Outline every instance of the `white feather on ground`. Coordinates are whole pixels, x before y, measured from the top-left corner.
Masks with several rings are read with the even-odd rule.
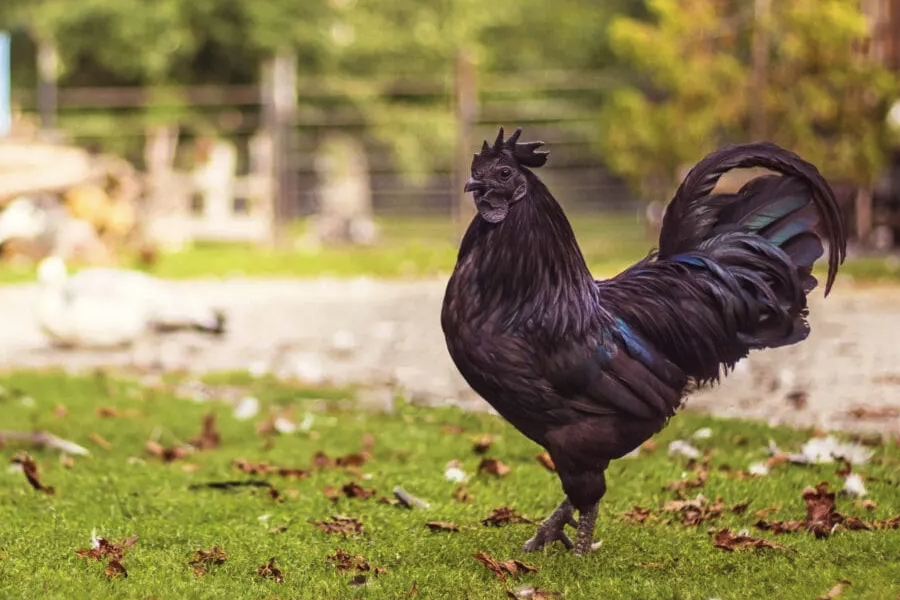
[[[145,273],[126,269],[99,267],[82,270],[70,276],[62,259],[53,255],[42,261],[37,271],[41,287],[37,310],[38,323],[44,333],[57,345],[85,348],[110,348],[130,346],[148,334],[187,329],[217,335],[224,333],[224,316],[213,308],[171,288],[165,282]]]

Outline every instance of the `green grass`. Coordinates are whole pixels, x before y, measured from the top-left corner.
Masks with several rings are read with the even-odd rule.
[[[235,243],[198,243],[179,253],[161,255],[150,271],[161,277],[177,279],[220,277],[294,277],[311,278],[324,276],[341,277],[417,278],[449,275],[455,263],[458,237],[448,219],[404,217],[378,220],[383,238],[377,245],[367,248],[331,248],[315,249],[300,247],[282,250],[275,250]],[[592,272],[598,277],[612,276],[643,257],[654,243],[645,236],[642,223],[633,214],[575,215],[572,221],[581,246]],[[900,262],[894,257],[867,257],[849,260],[842,268],[842,275],[852,277],[856,282],[900,283]],[[18,283],[32,281],[35,276],[35,268],[2,264],[0,268],[0,283]],[[304,231],[303,222],[291,228],[296,237]],[[138,266],[136,261],[127,256],[124,261],[125,266]]]
[[[31,490],[21,473],[0,469],[0,598],[391,598],[404,598],[415,583],[419,598],[505,598],[505,585],[471,557],[481,550],[500,560],[518,558],[540,569],[508,583],[509,589],[530,585],[566,594],[565,599],[810,599],[827,592],[840,578],[853,582],[841,599],[890,599],[900,592],[900,531],[838,531],[824,540],[802,532],[779,536],[754,531],[755,510],[780,507],[769,519],[804,518],[801,489],[824,480],[839,488],[835,465],[804,467],[783,465],[764,478],[743,481],[726,476],[721,467],[740,469],[765,456],[762,449],[770,438],[794,450],[810,433],[682,414],[659,437],[656,451],[612,463],[597,533],[604,546],[591,556],[576,558],[558,547],[525,556],[518,550],[535,525],[483,526],[478,523],[495,507],[509,506],[530,517],[543,517],[561,500],[558,480],[533,459],[539,449],[497,418],[450,409],[424,409],[401,404],[393,414],[374,413],[349,400],[350,391],[300,389],[235,375],[216,378],[218,385],[242,385],[267,406],[292,406],[295,420],[314,415],[310,432],[264,438],[254,431],[263,414],[250,421],[237,421],[225,405],[174,399],[166,389],[151,390],[131,381],[103,377],[72,378],[48,372],[11,374],[0,380],[6,391],[0,400],[3,429],[44,429],[90,448],[93,454],[65,468],[54,451],[29,448],[54,496]],[[709,426],[713,437],[692,443],[712,453],[712,469],[702,494],[732,504],[749,500],[749,509],[740,516],[727,511],[718,519],[695,527],[651,521],[639,524],[623,520],[622,513],[636,504],[655,510],[676,495],[662,486],[681,477],[685,460],[666,456],[666,442]],[[332,456],[359,451],[367,433],[375,437],[371,460],[360,469],[372,479],[360,479],[343,469],[327,468],[301,480],[266,477],[287,500],[278,504],[263,489],[191,490],[189,484],[250,478],[231,467],[234,458],[305,468],[319,449]],[[900,452],[895,446],[878,448],[873,461],[857,470],[882,479],[866,481],[877,508],[870,513],[839,495],[838,511],[863,518],[884,518],[900,513],[896,482]],[[472,450],[472,436],[499,435],[488,453],[512,468],[507,477],[474,476],[467,486],[473,500],[465,504],[452,499],[453,484],[442,478],[446,462],[457,458],[473,474],[480,459]],[[144,442],[157,431],[164,446],[192,438],[199,430],[201,417],[216,410],[222,445],[167,464],[143,451]],[[408,510],[370,500],[342,499],[332,505],[321,489],[354,481],[385,495],[396,485],[432,503],[428,510]],[[91,530],[112,541],[139,536],[122,561],[130,576],[108,581],[102,563],[79,558],[74,551],[89,546]],[[764,550],[727,552],[714,548],[706,527],[742,529],[788,546],[790,551]],[[351,574],[338,573],[326,557],[341,548],[388,570],[362,587],[350,587]],[[319,531],[307,521],[339,514],[361,519],[365,534],[347,539]],[[194,551],[216,546],[228,555],[227,561],[197,578],[188,563]],[[284,575],[283,585],[258,577],[255,570],[272,556]],[[464,527],[459,533],[433,533],[423,526],[428,521],[448,521]],[[101,418],[94,411],[103,406],[141,414]],[[0,451],[4,464],[24,445],[10,443]],[[105,450],[90,440],[97,433],[113,446]]]
[[[429,217],[380,218],[381,240],[376,246],[314,249],[301,246],[295,248],[276,250],[236,243],[197,243],[180,253],[162,254],[150,271],[160,277],[178,279],[221,277],[293,277],[310,278],[326,276],[339,277],[419,278],[449,275],[455,265],[458,238],[449,219]],[[574,214],[570,216],[582,250],[593,273],[599,278],[612,276],[646,255],[655,242],[645,236],[644,227],[635,214]],[[895,257],[868,257],[848,261],[842,268],[842,274],[860,282],[900,283],[900,261]],[[0,283],[17,283],[31,281],[35,276],[35,267],[0,264]],[[302,221],[290,229],[297,239],[305,229]],[[124,266],[137,266],[137,260],[125,256]]]

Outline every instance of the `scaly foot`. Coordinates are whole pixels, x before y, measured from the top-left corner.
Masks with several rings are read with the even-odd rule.
[[[568,550],[572,550],[575,546],[564,530],[566,523],[574,526],[578,525],[573,516],[573,508],[567,498],[558,507],[539,527],[534,537],[525,542],[523,552],[533,552],[542,549],[556,541],[561,542]]]

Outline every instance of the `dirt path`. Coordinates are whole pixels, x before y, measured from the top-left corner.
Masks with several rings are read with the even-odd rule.
[[[447,354],[438,320],[444,281],[412,282],[340,281],[230,280],[179,282],[185,293],[209,299],[226,309],[230,317],[230,332],[225,339],[213,341],[182,333],[165,341],[166,366],[205,371],[244,369],[312,380],[367,383],[376,387],[391,382],[402,387],[414,399],[427,402],[456,402],[476,409],[485,407],[458,376]],[[754,354],[717,388],[693,395],[688,407],[724,415],[748,416],[780,423],[900,431],[900,417],[853,419],[843,415],[853,405],[900,407],[900,288],[854,288],[844,283],[824,302],[819,294],[812,301],[812,337],[798,346]],[[38,292],[33,285],[3,287],[0,297],[0,365],[6,368],[57,365],[76,368],[127,363],[130,353],[66,352],[48,350],[30,314]]]

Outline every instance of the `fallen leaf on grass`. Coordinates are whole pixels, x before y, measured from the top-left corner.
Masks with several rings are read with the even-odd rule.
[[[823,482],[814,487],[808,487],[803,490],[802,497],[806,502],[807,514],[806,524],[808,530],[818,538],[826,537],[830,535],[834,527],[840,519],[835,510],[835,492],[829,492],[827,482]]]
[[[485,454],[491,447],[494,441],[494,437],[490,435],[486,434],[473,439],[473,452],[477,454]]]
[[[358,519],[341,515],[333,515],[330,520],[316,521],[312,520],[309,522],[322,531],[329,534],[354,535],[361,535],[364,531],[364,526]]]
[[[768,507],[755,511],[754,515],[762,519],[774,513],[781,509],[778,507]]]
[[[550,471],[555,471],[555,465],[550,455],[546,452],[543,452],[536,455],[536,460],[544,467]]]
[[[284,578],[282,572],[275,565],[275,557],[271,557],[266,563],[258,567],[256,573],[260,577],[274,580],[278,584],[284,584]]]
[[[105,450],[109,450],[113,447],[111,443],[97,433],[91,433],[88,437],[91,441],[97,445]]]
[[[735,514],[739,515],[744,513],[750,504],[749,500],[737,503],[731,506],[730,510]]]
[[[562,598],[562,594],[558,592],[554,592],[544,589],[525,586],[512,591],[508,590],[506,591],[507,597],[513,600],[520,600],[524,599],[533,600],[549,600]]]
[[[841,595],[846,587],[852,584],[847,580],[839,580],[825,595],[818,596],[816,600],[833,600]]]
[[[461,503],[467,503],[472,501],[473,497],[465,485],[457,485],[454,489],[451,495],[454,500]]]
[[[367,575],[359,574],[351,578],[347,585],[354,586],[361,586],[366,584],[368,579]]]
[[[121,561],[124,557],[127,549],[136,543],[138,537],[134,535],[118,544],[114,544],[103,538],[96,538],[92,548],[89,549],[85,548],[76,550],[76,555],[82,558],[97,560],[101,560],[105,558],[109,558]]]
[[[507,575],[514,578],[520,575],[528,573],[537,572],[539,568],[527,564],[517,559],[499,561],[495,559],[490,555],[484,552],[478,552],[472,556],[481,563],[501,580],[506,581]]]
[[[479,464],[477,470],[479,474],[483,473],[500,477],[504,476],[510,473],[511,469],[497,458],[484,458]]]
[[[283,467],[278,467],[271,465],[266,462],[253,463],[242,459],[235,459],[232,463],[234,468],[248,474],[261,475],[274,474],[291,479],[303,479],[309,477],[309,471],[297,468]]]
[[[865,499],[859,502],[858,501],[858,506],[866,510],[871,511],[877,508],[877,504],[873,501],[869,499]]]
[[[141,416],[140,411],[132,410],[121,411],[114,407],[99,407],[95,409],[95,415],[100,418],[118,418],[122,417],[129,418],[136,418]]]
[[[782,550],[789,550],[789,548],[762,538],[756,538],[746,535],[736,535],[728,529],[722,529],[713,536],[713,543],[715,547],[728,551],[745,548],[768,548]]]
[[[268,492],[269,497],[274,501],[282,504],[285,500],[281,493],[274,487],[269,487]]]
[[[452,523],[433,521],[429,522],[425,522],[425,526],[432,531],[457,532],[461,531],[458,525]]]
[[[269,482],[262,480],[237,480],[235,481],[219,481],[199,483],[189,485],[187,489],[194,490],[206,488],[221,490],[229,490],[241,487],[264,487],[268,488],[272,487]]]
[[[350,571],[365,572],[371,571],[376,575],[386,574],[387,570],[383,567],[376,567],[372,568],[368,561],[363,556],[359,555],[354,556],[342,549],[337,549],[333,554],[326,557],[326,560],[335,564],[335,568],[340,572]]]
[[[671,512],[680,513],[683,525],[694,526],[699,525],[706,521],[714,519],[720,516],[724,507],[724,503],[721,498],[717,499],[715,504],[708,504],[706,498],[699,494],[696,499],[688,500],[681,500],[669,501],[663,506],[662,510],[666,512]]]
[[[167,463],[183,458],[188,454],[187,450],[179,446],[166,448],[154,440],[148,440],[145,444],[145,450],[150,454],[158,458]]]
[[[492,510],[492,512],[480,522],[486,526],[498,526],[510,524],[535,523],[532,519],[526,517],[518,513],[514,509],[507,507],[500,507]]]
[[[409,591],[407,592],[406,597],[410,598],[419,596],[418,595],[418,590],[416,582],[413,582],[413,583]]]
[[[112,579],[120,577],[127,578],[129,573],[121,562],[113,558],[110,558],[104,571],[104,574],[107,578]]]
[[[11,459],[10,463],[20,465],[23,472],[28,482],[34,489],[42,492],[48,495],[54,495],[55,489],[51,486],[47,486],[41,482],[37,465],[33,458],[27,452],[18,452]]]
[[[199,577],[207,573],[211,566],[223,564],[227,558],[227,554],[222,551],[217,545],[210,550],[200,550],[196,551],[189,562],[189,564],[192,568],[195,575]]]
[[[794,532],[802,530],[806,528],[806,522],[794,520],[775,522],[771,522],[763,520],[760,520],[755,523],[755,528],[765,531],[769,531],[776,534],[781,534]]]
[[[356,453],[352,453],[331,459],[325,452],[320,450],[315,453],[313,457],[313,467],[319,469],[323,469],[335,467],[344,468],[359,468],[371,459],[371,455],[366,451]]]
[[[341,487],[342,494],[348,498],[353,498],[368,499],[376,494],[376,489],[366,489],[355,482],[349,482]]]
[[[221,443],[221,437],[216,426],[216,414],[212,412],[204,416],[201,431],[199,435],[189,441],[189,444],[198,450],[206,450],[218,447]]]
[[[650,519],[654,518],[650,509],[645,508],[635,505],[632,509],[623,513],[621,517],[627,521],[642,523]]]

